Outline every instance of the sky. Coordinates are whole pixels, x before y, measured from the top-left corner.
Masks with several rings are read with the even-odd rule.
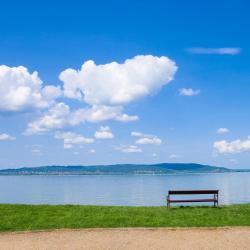
[[[250,5],[248,1],[164,1],[134,1],[77,1],[14,1],[1,3],[0,28],[0,168],[11,168],[50,165],[83,165],[127,163],[192,162],[234,168],[250,168],[250,39],[249,31],[250,23],[249,11]]]

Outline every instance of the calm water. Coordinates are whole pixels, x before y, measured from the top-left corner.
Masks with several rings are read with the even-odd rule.
[[[103,205],[155,206],[161,205],[165,205],[165,198],[166,194],[169,189],[220,189],[220,203],[226,204],[239,203],[250,203],[250,173],[224,173],[222,174],[204,174],[182,175],[148,176],[68,176],[0,176],[0,203],[16,203],[39,204],[80,204]]]

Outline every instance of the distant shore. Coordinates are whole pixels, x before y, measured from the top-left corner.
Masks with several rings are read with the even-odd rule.
[[[4,169],[0,170],[0,176],[13,175],[160,175],[179,174],[183,174],[220,173],[243,172],[250,172],[250,170],[246,169],[241,169],[235,170],[223,167],[219,167],[199,164],[193,163],[158,163],[156,164],[123,164],[105,165],[79,166],[81,165],[73,166],[52,166],[30,167],[31,168],[26,167],[14,169]]]
[[[17,173],[1,174],[0,172],[0,177],[9,176],[169,176],[188,175],[197,175],[214,174],[239,173],[250,172],[250,170],[246,170],[248,171],[240,171],[220,172],[186,172],[166,173],[24,173]]]

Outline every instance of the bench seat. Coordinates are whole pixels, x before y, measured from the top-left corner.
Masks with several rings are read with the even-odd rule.
[[[168,190],[167,201],[167,207],[169,208],[171,203],[177,203],[194,202],[212,202],[214,203],[214,207],[217,206],[218,206],[218,200],[219,190],[170,190],[169,192]],[[210,198],[187,199],[171,199],[170,196],[173,195],[200,195],[202,194],[210,194],[214,196]]]
[[[169,200],[173,203],[188,202],[213,202],[216,200],[212,199],[199,199],[185,200],[171,200],[173,199]]]

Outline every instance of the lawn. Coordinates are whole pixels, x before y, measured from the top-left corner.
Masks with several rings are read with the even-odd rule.
[[[69,205],[60,205],[56,206],[48,205],[10,205],[2,204],[0,207],[1,220],[0,221],[0,231],[12,231],[35,230],[51,229],[72,228],[105,228],[128,227],[207,227],[230,226],[250,226],[250,204],[225,206],[219,208],[207,207],[174,207],[170,209],[166,209],[166,207],[129,207],[107,206],[91,206]]]

